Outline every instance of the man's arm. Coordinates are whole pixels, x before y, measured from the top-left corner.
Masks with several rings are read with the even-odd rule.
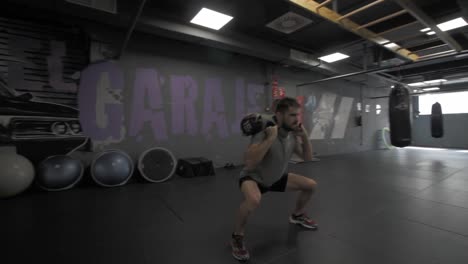
[[[296,138],[296,140],[295,153],[299,156],[305,161],[311,161],[313,157],[312,156],[312,147],[307,135],[309,135],[308,134],[305,128],[301,125],[301,130],[299,131],[295,134]]]
[[[273,143],[277,136],[277,126],[273,126],[265,129],[265,132],[261,132],[253,137],[253,144],[250,144],[245,154],[245,163],[248,169],[253,169],[261,162]]]

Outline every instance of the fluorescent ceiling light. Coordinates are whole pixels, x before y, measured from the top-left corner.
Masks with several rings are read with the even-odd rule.
[[[319,59],[324,61],[330,63],[344,59],[348,58],[349,57],[348,55],[337,52],[326,56],[319,57]]]
[[[420,30],[422,32],[426,32],[432,30],[429,28],[425,28]]]
[[[390,43],[383,46],[385,46],[385,47],[390,49],[399,48],[399,46],[395,43]]]
[[[448,80],[444,79],[436,79],[434,80],[424,81],[425,84],[429,84],[440,83],[445,82]]]
[[[433,91],[440,90],[440,88],[438,87],[433,87],[429,88],[424,88],[421,90],[428,91]]]
[[[206,8],[202,8],[196,16],[190,21],[191,23],[199,25],[213,29],[218,30],[221,28],[231,20],[233,19],[233,17],[214,11]]]
[[[428,32],[425,34],[429,35],[432,35],[437,34],[433,31]]]
[[[407,84],[410,86],[422,86],[426,84],[423,82],[415,82],[417,83],[413,83]]]
[[[437,25],[442,31],[446,31],[461,27],[468,25],[468,23],[462,18],[460,17]]]
[[[445,79],[433,79],[435,80],[430,80],[422,82],[409,83],[408,86],[412,86],[413,87],[418,86],[422,86],[430,84],[440,83],[448,81]]]
[[[383,45],[390,42],[391,41],[383,38],[381,39],[376,40],[378,44]]]

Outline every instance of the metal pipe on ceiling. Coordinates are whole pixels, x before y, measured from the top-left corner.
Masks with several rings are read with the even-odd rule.
[[[446,93],[460,91],[464,91],[468,90],[468,88],[464,87],[459,88],[445,89],[441,90],[433,91],[417,92],[409,93],[410,96],[420,96],[426,94],[427,94]],[[365,98],[369,99],[376,99],[389,98],[390,96],[386,95],[388,96],[367,97]],[[465,81],[464,83],[466,83]]]
[[[460,73],[460,71],[464,71],[465,73],[468,68],[468,65],[464,66],[454,67],[446,69],[429,70],[412,74],[405,74],[404,77],[408,79],[412,79],[412,77],[427,76],[431,76],[432,79],[434,75],[435,76],[445,76],[449,74]]]
[[[420,57],[421,59],[428,58],[439,55],[442,55],[447,53],[456,53],[456,51],[454,50],[447,50],[449,51],[445,51],[436,53],[430,54],[423,56]],[[452,55],[454,54],[450,54]]]
[[[134,16],[132,20],[131,24],[126,33],[126,35],[123,42],[119,52],[116,56],[116,59],[119,59],[122,55],[125,50],[128,43],[136,25],[142,12],[144,6],[146,2],[146,0],[141,0],[140,4],[138,7],[137,11]]]
[[[417,33],[409,35],[404,35],[400,38],[396,39],[391,39],[390,41],[395,43],[398,44],[400,42],[412,39],[424,37],[426,33],[418,32]],[[408,49],[410,48],[406,47],[404,47]],[[439,40],[438,37],[437,40]]]
[[[413,52],[417,53],[415,52],[420,52],[429,50],[442,47],[445,46],[447,46],[447,44],[440,44],[442,45],[437,45],[422,49],[413,51]]]
[[[399,30],[408,26],[413,25],[419,23],[419,21],[417,20],[412,22],[393,28],[390,29],[376,34],[377,35],[381,36],[388,33],[398,30]]]
[[[442,41],[437,37],[433,37],[435,38],[431,38],[417,43],[410,46],[406,46],[407,49],[411,49],[415,47],[416,47],[430,43],[432,43],[438,41]]]
[[[452,54],[440,56],[439,57],[422,60],[420,60],[416,62],[405,62],[401,64],[397,65],[393,65],[381,67],[379,68],[361,71],[350,73],[334,76],[306,83],[297,84],[296,87],[299,87],[318,83],[335,80],[351,77],[360,75],[364,74],[377,73],[400,68],[401,70],[401,67],[405,66],[405,69],[415,67],[421,64],[426,63],[429,61],[434,61],[443,59],[458,55],[467,54],[468,54],[468,50],[467,52],[460,52],[456,54]]]
[[[366,28],[379,23],[386,21],[390,19],[401,15],[407,13],[407,10],[403,10],[399,11],[381,18],[370,22],[366,24],[360,26],[356,29],[358,30],[362,28]]]
[[[343,19],[358,13],[363,11],[371,7],[380,3],[384,2],[386,0],[378,0],[369,4],[357,9],[346,14],[338,18],[338,21],[341,21]]]

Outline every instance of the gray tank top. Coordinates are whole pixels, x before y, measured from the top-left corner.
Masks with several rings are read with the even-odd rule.
[[[280,128],[277,137],[265,155],[262,161],[258,164],[256,168],[250,169],[244,167],[240,174],[240,178],[249,176],[259,183],[266,186],[270,186],[281,178],[287,171],[289,161],[293,153],[296,142],[295,136],[288,132]],[[251,144],[262,142],[266,137],[266,133],[262,131],[251,137]]]

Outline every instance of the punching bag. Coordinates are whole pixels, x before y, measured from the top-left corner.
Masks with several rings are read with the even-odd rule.
[[[411,145],[411,136],[410,103],[410,96],[408,91],[404,86],[398,85],[390,92],[389,103],[389,109],[390,131],[391,145],[398,147],[405,147]]]
[[[440,138],[443,137],[444,132],[443,125],[443,116],[441,106],[438,102],[437,102],[432,105],[431,118],[431,133],[432,137],[436,138]]]

